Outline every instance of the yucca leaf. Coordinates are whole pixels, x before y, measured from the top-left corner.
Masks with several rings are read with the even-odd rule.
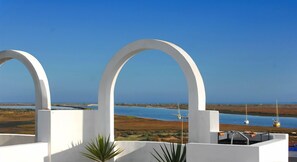
[[[186,144],[183,149],[181,144],[176,144],[170,143],[169,149],[165,144],[161,145],[160,146],[161,150],[163,154],[163,156],[159,155],[161,154],[153,148],[155,154],[151,153],[154,158],[159,162],[186,162]]]
[[[109,136],[106,138],[100,135],[99,134],[95,140],[93,140],[86,145],[85,148],[87,152],[82,152],[82,155],[88,158],[97,162],[104,162],[120,154],[123,150],[119,148],[117,149],[115,149],[116,145],[115,142],[110,142],[110,138]]]
[[[153,148],[153,149],[157,155],[156,157],[153,153],[151,153],[158,162],[166,162],[160,154]],[[157,158],[157,156],[158,156],[158,157]]]

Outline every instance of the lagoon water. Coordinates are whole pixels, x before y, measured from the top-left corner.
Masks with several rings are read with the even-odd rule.
[[[119,106],[115,106],[115,114],[119,115],[132,116],[143,118],[155,119],[159,120],[168,121],[178,121],[177,116],[178,111],[175,109],[157,108],[137,107]],[[232,124],[243,125],[243,121],[245,120],[245,115],[229,114],[220,113],[220,123],[227,124]],[[259,126],[268,126],[268,127],[272,126],[272,122],[275,117],[269,116],[259,116],[249,115],[248,118],[250,122],[250,125]],[[281,127],[288,128],[297,128],[297,117],[280,117]],[[1,108],[24,109],[35,109],[35,107],[33,106],[0,106],[0,110]],[[56,109],[73,109],[75,108],[63,107],[58,107],[54,106],[51,108]],[[183,116],[187,116],[188,114],[188,110],[181,110],[182,117]],[[97,107],[95,106],[91,106],[88,108],[97,109]]]
[[[133,116],[137,117],[155,119],[167,121],[178,121],[176,114],[178,113],[176,109],[156,108],[135,107],[131,107],[115,106],[115,114],[122,115]],[[229,114],[220,113],[220,123],[227,124],[232,124],[243,125],[243,121],[245,120],[245,115]],[[257,126],[266,126],[271,127],[272,125],[273,119],[276,117],[268,116],[259,116],[249,115],[248,118],[250,122],[250,125]],[[280,117],[281,127],[288,128],[297,128],[297,117]],[[188,110],[181,110],[182,117],[183,116],[187,116],[188,112]]]

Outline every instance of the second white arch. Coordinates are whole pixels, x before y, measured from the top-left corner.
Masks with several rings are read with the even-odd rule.
[[[159,50],[171,56],[178,64],[182,70],[186,78],[188,87],[189,107],[189,126],[195,124],[195,112],[205,110],[206,101],[205,94],[205,89],[202,77],[197,66],[190,56],[180,47],[172,43],[160,40],[153,40],[139,40],[129,44],[120,50],[111,60],[107,66],[101,80],[99,88],[98,104],[99,108],[99,117],[97,122],[101,123],[98,132],[104,135],[110,135],[112,141],[114,138],[114,90],[117,77],[122,68],[128,60],[140,52],[146,50]],[[191,131],[190,133],[190,139],[191,137]]]

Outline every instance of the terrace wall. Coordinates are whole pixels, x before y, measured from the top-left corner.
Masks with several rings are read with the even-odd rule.
[[[46,159],[48,155],[48,144],[46,143],[32,143],[30,144],[25,144],[9,146],[1,146],[0,149],[0,161],[3,162],[48,162],[44,159]]]
[[[164,146],[164,143],[168,148],[170,144],[166,142],[158,142],[140,141],[116,141],[118,147],[125,149],[123,150],[125,151],[115,158],[116,161],[121,162],[147,162],[156,161],[152,154],[153,152],[155,155],[154,150],[154,149],[160,153],[161,155],[163,154],[160,148],[160,145]]]
[[[89,162],[89,160],[81,155],[81,153],[84,149],[85,143],[96,137],[98,133],[94,131],[96,126],[100,125],[95,123],[94,122],[94,118],[97,117],[97,111],[93,110],[39,110],[38,113],[39,128],[38,130],[39,136],[37,140],[40,142],[45,142],[49,141],[50,148],[49,151],[50,156],[47,160],[54,162]]]
[[[213,162],[217,161],[224,162],[259,162],[259,148],[257,147],[249,146],[245,145],[213,144],[193,143],[189,143],[187,146],[187,161],[190,162],[197,162],[198,158],[200,162]]]
[[[199,159],[199,162],[212,162],[216,161],[225,162],[280,162],[288,162],[288,135],[284,134],[272,134],[272,140],[267,141],[259,143],[252,145],[241,145],[219,144],[213,144],[195,143],[191,143],[187,144],[187,162],[197,162],[197,159]]]
[[[286,134],[274,134],[272,135],[273,139],[271,140],[260,143],[253,145],[259,147],[260,151],[259,156],[260,154],[260,162],[288,162],[289,153],[288,150],[288,135]]]
[[[0,146],[4,146],[20,144],[34,143],[35,141],[35,135],[18,134],[0,134]]]

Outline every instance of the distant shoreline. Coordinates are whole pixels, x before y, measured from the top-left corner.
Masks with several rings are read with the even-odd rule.
[[[221,112],[219,113],[234,114],[245,114],[245,104],[207,104],[206,109],[209,110],[215,110]],[[269,116],[275,116],[276,109],[274,104],[248,104],[248,115]],[[297,117],[297,104],[279,104],[279,115],[285,117]],[[178,109],[177,108],[177,104],[131,104],[117,103],[119,104],[115,104],[115,106],[136,107],[158,108]],[[54,104],[51,106],[73,107],[71,108],[82,109],[88,109],[88,104],[71,104],[65,103],[67,104]],[[3,104],[3,102],[0,106],[34,106],[34,104],[12,103],[7,103]],[[179,105],[180,109],[188,109],[188,105],[186,104],[181,104]]]
[[[234,114],[245,114],[245,104],[207,104],[206,109],[207,110],[215,110],[221,112],[219,113]],[[248,106],[248,115],[267,116],[275,116],[276,112],[275,105],[273,104],[251,104],[246,106]],[[279,104],[279,115],[285,117],[297,117],[297,104]],[[139,107],[156,108],[160,108],[177,109],[177,104],[116,104],[116,106],[120,106]],[[179,105],[180,109],[188,109],[188,105],[186,104],[181,104]]]
[[[162,140],[172,139],[172,137],[176,137],[176,139],[180,139],[179,133],[181,128],[180,127],[180,121],[163,121],[151,119],[147,119],[128,116],[123,116],[115,115],[115,131],[117,140],[153,140],[157,141]],[[34,134],[35,130],[35,110],[0,110],[0,133],[7,133],[30,134]],[[247,131],[245,130],[260,132],[267,132],[288,133],[290,137],[289,136],[290,145],[297,144],[297,135],[292,132],[297,132],[297,128],[278,128],[270,127],[254,126],[236,125],[224,124],[220,124],[220,130],[223,131],[232,130]],[[187,132],[188,126],[187,122],[185,122],[184,125],[185,132]]]

